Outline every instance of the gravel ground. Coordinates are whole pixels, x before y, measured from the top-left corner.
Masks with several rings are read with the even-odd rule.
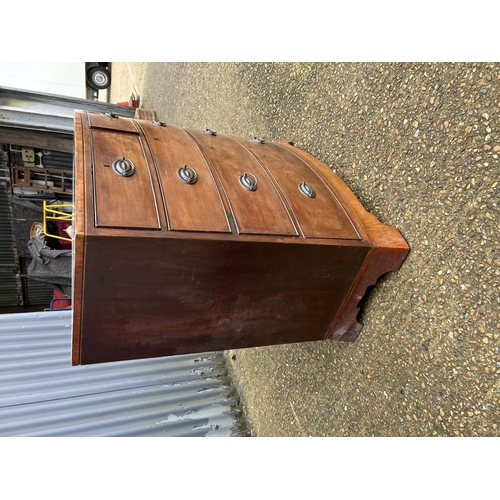
[[[500,435],[499,382],[500,360],[499,230],[500,64],[324,63],[112,63],[111,102],[127,100],[133,91],[140,95],[142,107],[155,109],[160,120],[177,125],[248,137],[258,136],[269,141],[288,139],[330,166],[350,187],[367,210],[384,223],[396,226],[410,245],[410,253],[400,270],[383,277],[369,296],[362,313],[363,330],[354,344],[326,341],[230,351],[228,357],[251,430],[254,436],[492,436]]]

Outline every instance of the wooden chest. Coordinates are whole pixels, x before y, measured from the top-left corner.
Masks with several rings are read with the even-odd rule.
[[[346,185],[326,165],[287,142],[271,143],[225,136],[208,131],[184,130],[174,126],[76,111],[75,118],[75,218],[73,298],[73,365],[326,339],[354,340],[362,326],[357,322],[358,306],[367,288],[386,272],[398,270],[409,248],[397,229],[382,224],[366,212]]]

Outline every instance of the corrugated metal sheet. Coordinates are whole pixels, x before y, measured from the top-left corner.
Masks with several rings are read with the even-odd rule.
[[[74,158],[72,153],[68,153],[52,151],[48,150],[41,150],[42,155],[41,159],[43,163],[44,167],[52,169],[58,169],[73,170],[73,162]]]
[[[44,306],[45,308],[49,308],[51,300],[53,299],[54,289],[48,284],[44,282],[33,279],[26,277],[27,290],[27,294],[28,302],[29,306]],[[31,258],[26,258],[25,264],[27,269],[32,260]]]
[[[5,182],[11,181],[10,180],[10,172],[8,159],[8,155],[6,151],[0,150],[0,182],[4,181]]]
[[[0,306],[16,306],[22,304],[22,294],[21,281],[18,276],[19,272],[17,256],[15,249],[14,237],[11,223],[12,219],[11,209],[9,203],[7,187],[4,183],[0,182]]]
[[[211,353],[79,366],[70,366],[71,333],[71,311],[48,312],[0,315],[0,436],[243,436],[248,435],[238,405],[237,395],[227,374],[222,353]]]

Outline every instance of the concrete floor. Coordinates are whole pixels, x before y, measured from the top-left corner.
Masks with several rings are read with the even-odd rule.
[[[333,168],[370,212],[382,222],[398,227],[412,249],[401,270],[382,278],[369,297],[362,314],[363,330],[355,343],[318,342],[231,351],[228,356],[254,436],[500,436],[499,378],[500,362],[500,251],[499,242],[500,64],[324,63],[113,63],[110,102],[129,100],[131,91],[140,96],[142,107],[155,109],[160,120],[183,127],[213,130],[243,137],[258,136],[269,141],[288,139]]]

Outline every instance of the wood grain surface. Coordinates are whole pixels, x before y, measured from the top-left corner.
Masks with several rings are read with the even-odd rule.
[[[275,145],[170,126],[160,127],[145,121],[113,118],[78,111],[75,116],[75,203],[74,282],[73,365],[328,339],[354,341],[362,326],[357,320],[361,298],[382,274],[398,269],[410,249],[397,229],[383,224],[365,210],[344,182],[319,160],[283,141]],[[121,156],[132,160],[137,171],[130,177],[120,177],[109,165]],[[178,170],[187,165],[196,171],[197,179],[192,185],[182,182]],[[247,190],[239,179],[245,172],[257,182],[257,190]],[[298,187],[304,181],[317,193],[313,199],[303,195]]]
[[[196,144],[186,132],[176,126],[161,127],[146,122],[141,125],[154,158],[155,165],[159,178],[171,230],[214,232],[231,232],[220,194],[215,184],[211,171]],[[197,181],[193,184],[186,184],[179,178],[178,170],[186,165],[194,169],[197,175]]]
[[[96,227],[121,227],[151,229],[159,229],[160,225],[158,213],[158,207],[153,188],[149,166],[144,155],[141,139],[137,135],[121,134],[113,131],[93,130],[91,134],[94,157],[93,171],[95,194],[95,213]],[[122,157],[126,157],[132,161],[135,166],[135,173],[129,177],[123,177],[117,174],[111,167],[112,163]]]
[[[88,238],[86,249],[85,302],[81,351],[81,363],[88,363],[209,351],[215,350],[323,339],[353,282],[369,249],[365,247],[353,247],[282,244],[266,242],[253,242],[201,240],[129,238],[93,238]]]
[[[206,135],[201,132],[189,130],[190,134],[200,146],[211,167],[216,171],[221,180],[225,194],[228,198],[239,233],[246,234],[279,235],[297,235],[298,233],[283,202],[266,172],[255,158],[243,147],[236,141],[229,137],[220,135],[214,136]],[[240,184],[240,177],[246,173],[254,177],[257,183],[257,188],[254,192],[246,189]]]

